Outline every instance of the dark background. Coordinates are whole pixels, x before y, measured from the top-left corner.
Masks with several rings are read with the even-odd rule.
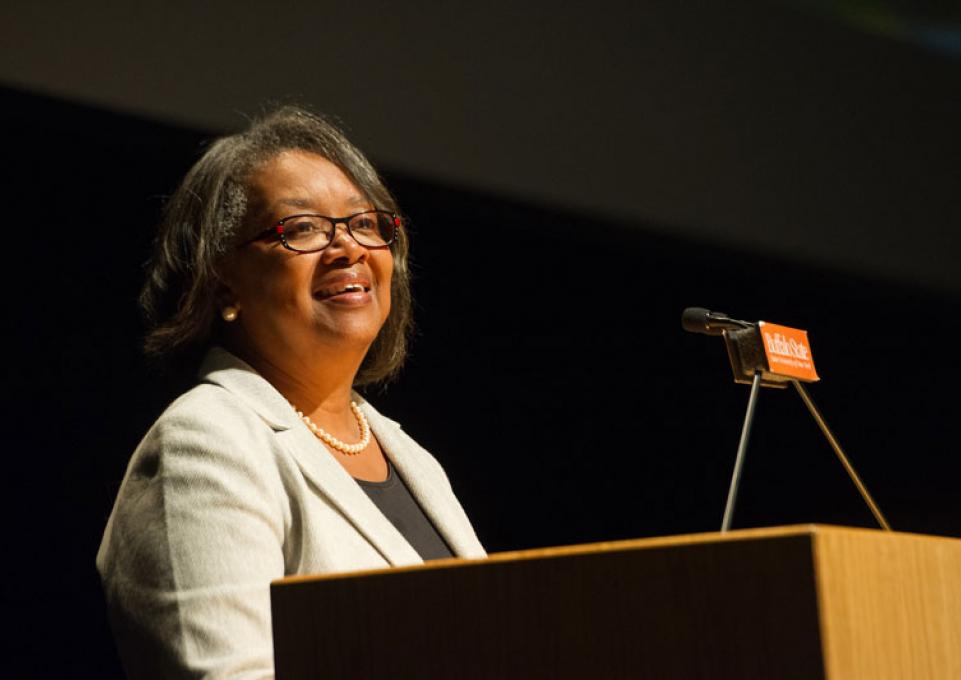
[[[961,292],[961,273],[952,254],[961,251],[961,215],[957,171],[961,150],[961,6],[957,0],[655,0],[564,3],[548,0],[424,3],[377,0],[247,1],[99,0],[95,2],[8,0],[0,4],[0,83],[193,129],[236,130],[268,100],[300,100],[340,119],[357,145],[396,173],[573,211],[593,212],[656,232],[859,272]]]
[[[418,334],[401,380],[370,398],[441,459],[489,551],[718,529],[748,390],[733,383],[721,340],[684,334],[678,325],[681,308],[696,304],[809,329],[822,382],[810,390],[891,522],[897,530],[961,536],[956,485],[961,469],[957,454],[959,300],[957,295],[665,237],[642,223],[625,224],[385,173],[411,220]],[[7,89],[0,100],[7,135],[4,178],[6,237],[3,391],[7,467],[3,496],[8,524],[2,606],[13,633],[14,657],[32,677],[109,677],[117,671],[93,559],[128,457],[151,422],[174,394],[174,387],[148,370],[138,351],[142,330],[135,301],[161,201],[196,157],[209,133],[166,126]],[[745,469],[735,527],[814,522],[872,527],[872,518],[795,393],[764,390]]]
[[[2,469],[4,673],[13,677],[119,677],[93,560],[129,455],[179,387],[148,369],[138,350],[143,331],[136,302],[159,208],[210,137],[235,127],[265,100],[292,98],[338,116],[379,167],[411,220],[417,332],[408,364],[397,383],[367,396],[441,459],[486,548],[493,551],[718,529],[749,389],[733,384],[722,341],[680,331],[680,310],[692,304],[808,329],[821,381],[810,390],[895,530],[961,536],[959,502],[961,258],[961,16],[955,4],[901,0],[684,3],[650,0],[613,12],[600,3],[559,9],[555,2],[495,3],[427,12],[415,3],[375,13],[364,3],[289,3],[266,12],[255,3],[28,3],[0,4],[0,193],[5,224],[0,378],[6,463]],[[734,528],[809,522],[873,527],[872,516],[793,391],[762,392]]]

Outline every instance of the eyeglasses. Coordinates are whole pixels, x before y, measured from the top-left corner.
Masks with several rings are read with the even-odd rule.
[[[372,249],[387,248],[396,240],[401,221],[397,215],[383,210],[371,210],[341,218],[337,218],[314,214],[301,214],[284,217],[273,226],[250,239],[248,243],[273,235],[279,236],[283,246],[292,251],[303,253],[317,252],[328,247],[335,237],[337,224],[345,224],[348,233],[359,245]]]

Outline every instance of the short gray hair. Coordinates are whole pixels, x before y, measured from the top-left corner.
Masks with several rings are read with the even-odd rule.
[[[368,160],[330,120],[299,107],[283,106],[254,120],[245,131],[217,139],[187,173],[179,187],[166,203],[140,299],[148,326],[144,347],[148,356],[169,359],[177,355],[192,354],[215,342],[219,331],[217,266],[221,258],[237,243],[247,210],[248,181],[253,171],[286,150],[303,150],[318,154],[335,164],[377,208],[399,213],[398,205]],[[412,324],[408,240],[403,227],[391,248],[394,261],[390,312],[362,365],[354,382],[357,386],[386,381],[398,372],[404,360]]]

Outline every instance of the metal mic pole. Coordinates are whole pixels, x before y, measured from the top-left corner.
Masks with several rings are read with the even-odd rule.
[[[891,527],[861,480],[822,416],[805,389],[796,379],[791,381],[797,390],[806,406],[812,415],[850,477],[881,527],[885,530],[891,531]]]
[[[721,528],[721,532],[728,532],[733,516],[743,464],[754,416],[756,405],[760,390],[762,374],[757,370],[753,377],[750,394],[737,452],[734,469],[728,495]]]

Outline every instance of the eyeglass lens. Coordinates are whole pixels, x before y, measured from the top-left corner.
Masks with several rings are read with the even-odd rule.
[[[315,215],[301,215],[283,220],[283,232],[288,245],[295,250],[316,250],[326,247],[331,241],[335,232],[335,224],[327,218]],[[359,244],[368,247],[384,247],[393,241],[395,233],[395,219],[392,214],[380,211],[371,211],[352,216],[347,223],[349,233]]]

